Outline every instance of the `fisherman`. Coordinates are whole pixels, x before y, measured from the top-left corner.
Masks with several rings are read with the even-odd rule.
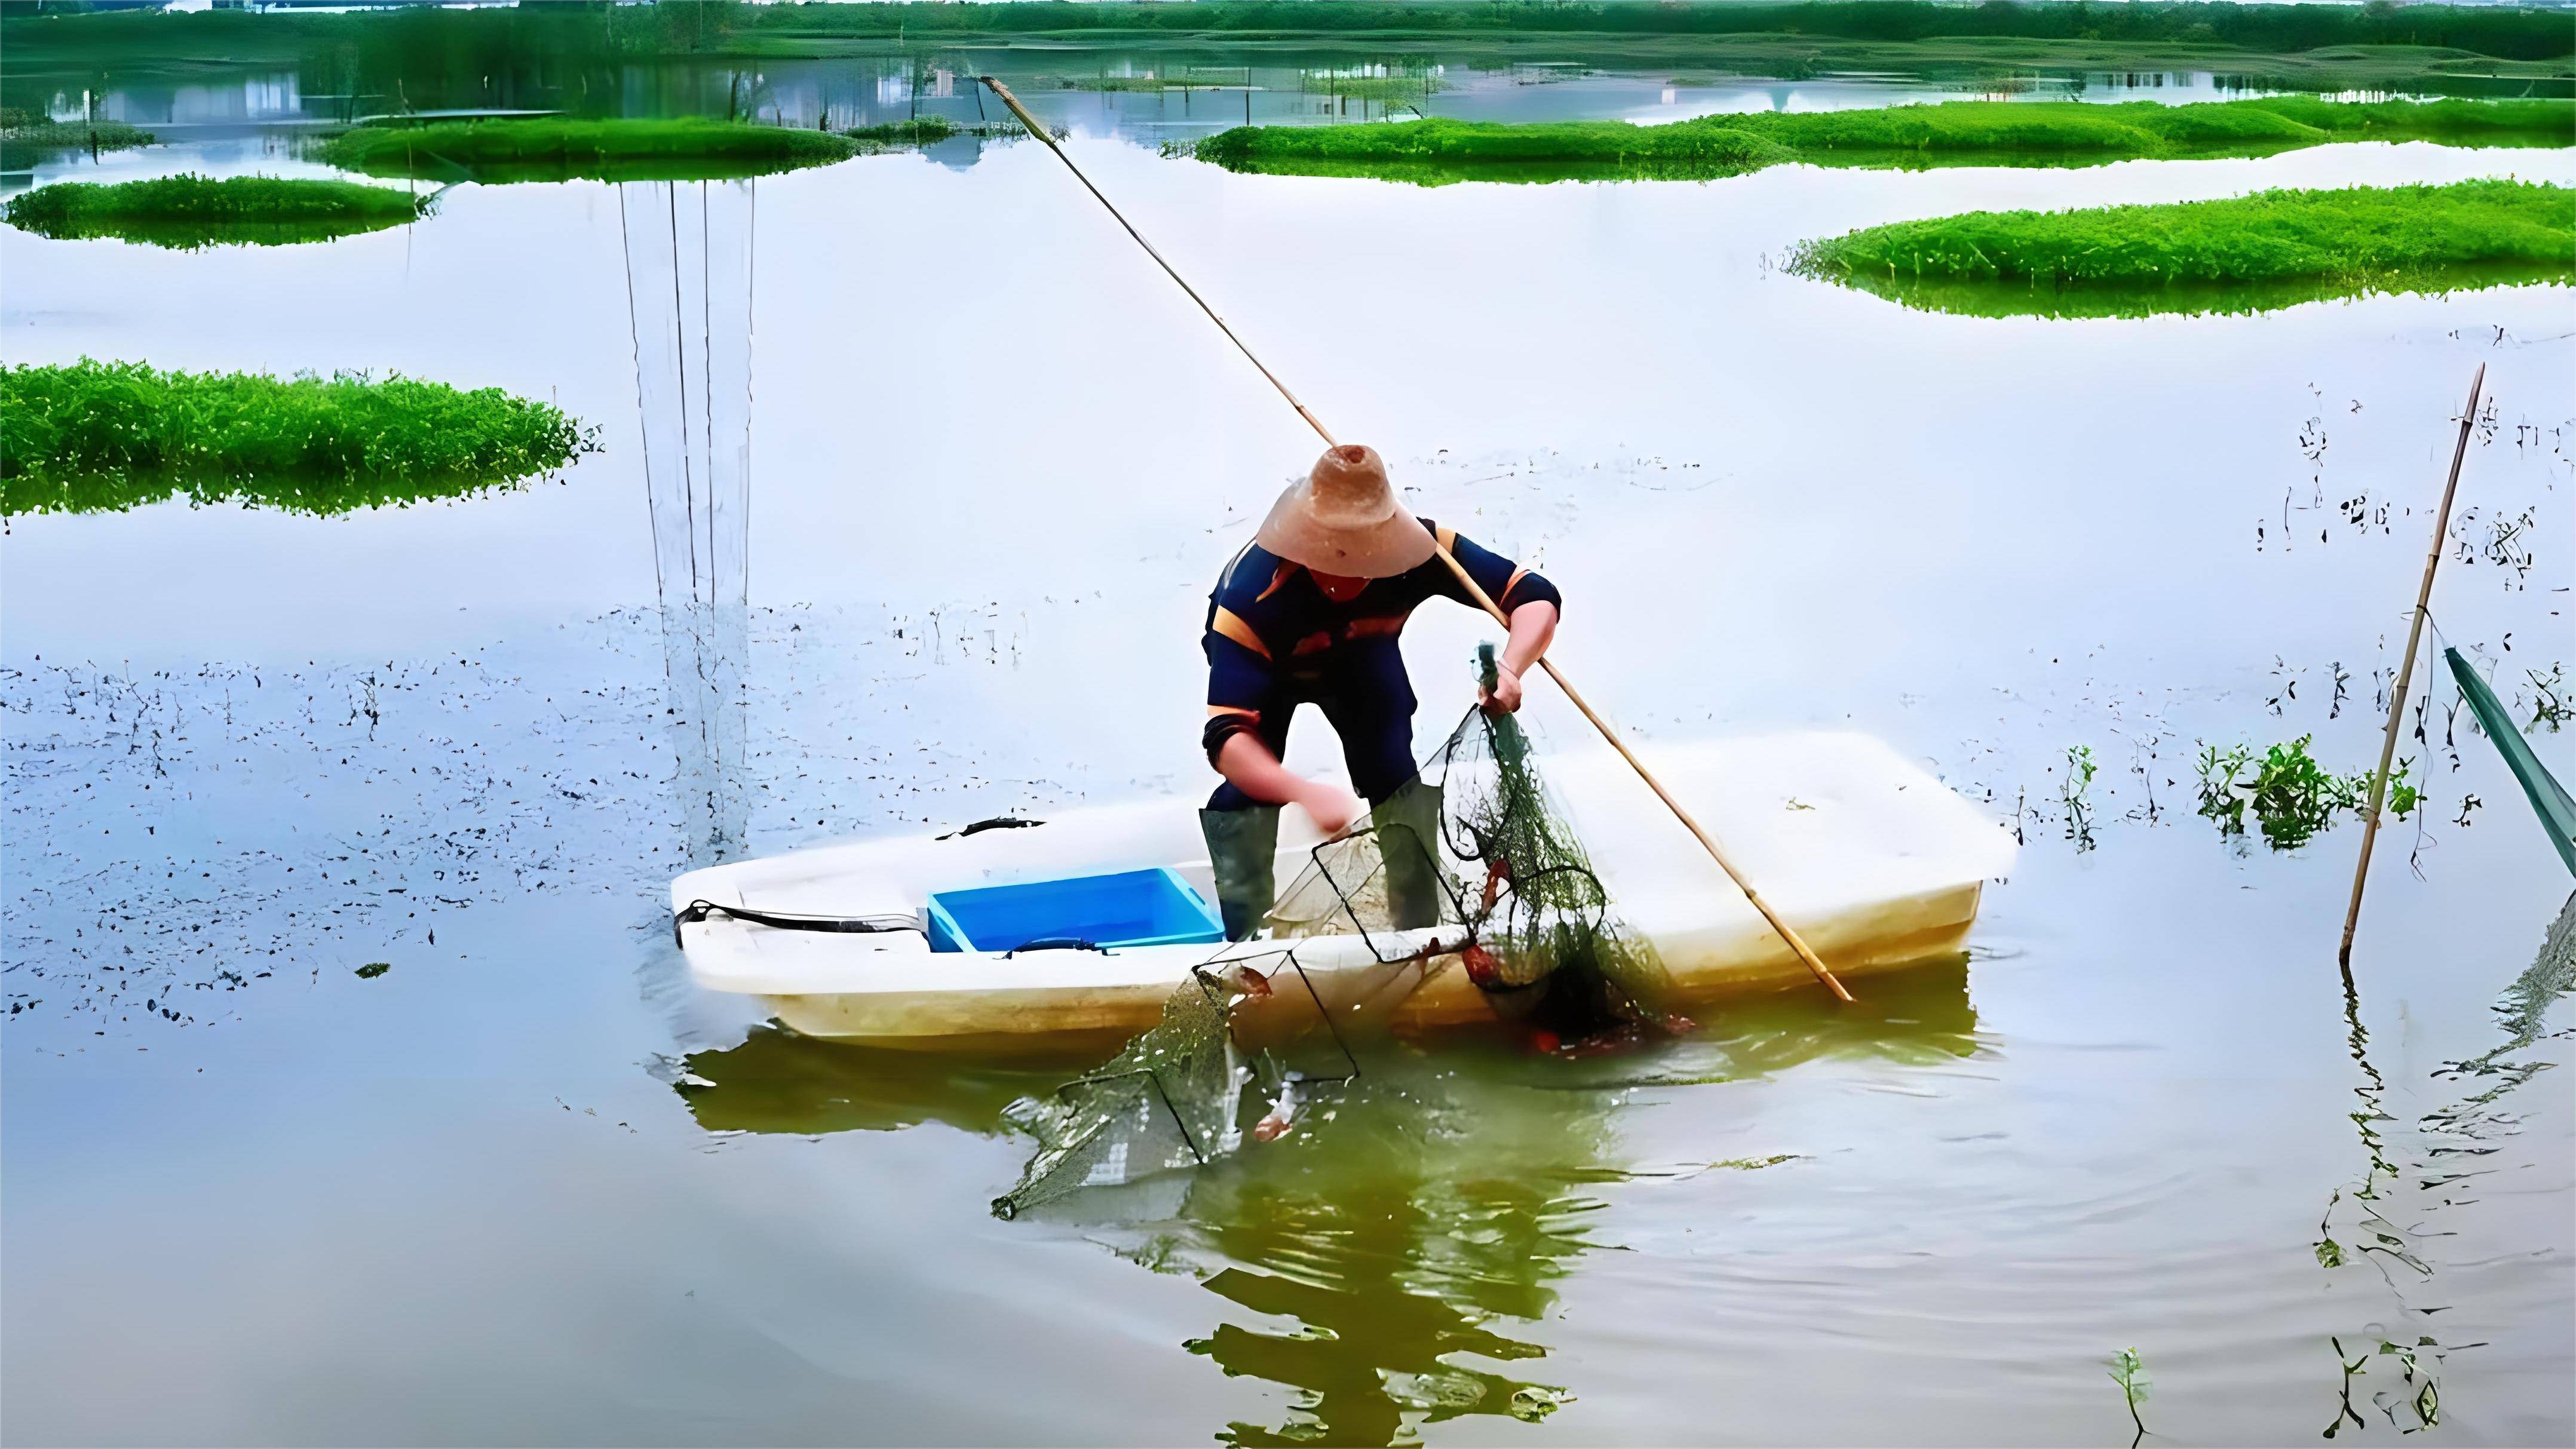
[[[1416,778],[1412,725],[1417,702],[1397,645],[1413,608],[1435,594],[1475,607],[1473,597],[1438,554],[1445,549],[1507,615],[1510,633],[1491,689],[1479,688],[1479,703],[1491,712],[1516,712],[1523,699],[1522,675],[1546,651],[1556,628],[1562,598],[1547,580],[1433,522],[1415,519],[1395,498],[1381,457],[1366,445],[1346,444],[1327,449],[1308,476],[1284,491],[1251,542],[1226,565],[1212,594],[1202,643],[1210,668],[1204,748],[1224,780],[1201,813],[1227,936],[1240,941],[1255,933],[1275,901],[1275,851],[1280,805],[1298,803],[1329,838],[1357,823],[1365,796],[1384,860],[1390,911],[1398,928],[1430,925],[1438,918],[1439,790]],[[1281,765],[1292,715],[1306,703],[1317,705],[1340,739],[1353,788],[1299,776]]]

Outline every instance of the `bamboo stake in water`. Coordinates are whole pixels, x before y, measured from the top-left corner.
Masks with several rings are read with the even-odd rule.
[[[2436,572],[2447,538],[2447,526],[2469,439],[2475,424],[2485,370],[2482,362],[2473,377],[2421,582],[2400,669],[2395,682],[2381,756],[2373,777],[2364,823],[2364,835],[2338,954],[2339,964],[2348,966],[2392,761],[2397,744]]]
[[[1572,703],[1683,824],[1811,973],[1843,1003],[1854,999],[1812,948],[1778,915],[1708,833],[1629,748],[1612,726],[1591,708],[1552,661],[1542,656],[1538,663]],[[1337,446],[1335,438],[1234,332],[1197,291],[1168,263],[1071,160],[1048,132],[1001,82],[988,75],[979,79],[996,93],[1033,136],[1048,146],[1137,243],[1200,308],[1329,446]],[[1486,614],[1509,629],[1509,617],[1435,537],[1435,552]]]

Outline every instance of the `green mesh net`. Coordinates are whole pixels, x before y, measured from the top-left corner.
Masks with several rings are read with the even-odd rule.
[[[1563,1047],[1596,1049],[1652,1031],[1687,1029],[1688,1023],[1666,1014],[1672,983],[1652,945],[1614,916],[1607,892],[1560,805],[1547,791],[1518,716],[1471,711],[1443,747],[1445,849],[1471,876],[1461,915],[1474,926],[1474,941],[1460,953],[1464,969],[1501,1016],[1545,1032]],[[1481,652],[1487,686],[1494,678],[1491,647]]]
[[[1020,1099],[1004,1115],[1039,1142],[1017,1185],[992,1206],[1005,1219],[1078,1191],[1204,1164],[1286,1117],[1302,1084],[1344,1079],[1358,1069],[1343,1036],[1389,1018],[1395,1006],[1439,969],[1463,969],[1496,1011],[1544,1050],[1589,1053],[1690,1026],[1667,1011],[1671,982],[1650,943],[1621,922],[1562,808],[1546,790],[1519,719],[1472,708],[1405,787],[1378,804],[1363,827],[1320,846],[1266,914],[1264,937],[1221,947],[1172,992],[1157,1023],[1109,1062],[1042,1097]],[[1340,1079],[1300,1073],[1287,1064],[1291,1050],[1317,1036],[1328,1038],[1347,1070]],[[1481,656],[1491,683],[1491,646]],[[1243,1116],[1267,1114],[1247,1130]]]
[[[1229,988],[1222,979],[1201,968],[1170,995],[1157,1025],[1138,1036],[1113,1060],[1042,1097],[1020,1098],[1004,1110],[1005,1120],[1036,1138],[1040,1144],[1014,1190],[993,1202],[993,1211],[1004,1218],[1082,1188],[1118,1185],[1155,1172],[1200,1165],[1234,1146],[1235,1108],[1243,1071],[1228,1026]]]

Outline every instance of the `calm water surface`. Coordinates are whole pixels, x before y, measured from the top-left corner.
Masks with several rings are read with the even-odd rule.
[[[1074,153],[1340,434],[1376,443],[1420,509],[1543,565],[1570,597],[1562,661],[1640,737],[1833,726],[1877,732],[2027,834],[2018,872],[1991,885],[1973,956],[1875,984],[1847,1011],[1796,994],[1709,1013],[1701,1035],[1640,1056],[1566,1066],[1473,1038],[1376,1049],[1367,1085],[1291,1140],[1046,1224],[988,1217],[1023,1156],[998,1109],[1085,1062],[918,1059],[791,1038],[689,985],[660,898],[684,864],[1069,803],[1203,789],[1195,634],[1206,585],[1314,440],[1037,147],[878,157],[747,184],[455,187],[423,224],[318,246],[183,253],[0,233],[0,348],[12,362],[137,357],[161,366],[394,371],[551,398],[600,428],[604,450],[556,481],[482,499],[319,520],[227,507],[10,520],[5,546],[5,1434],[23,1442],[2126,1442],[2135,1430],[2104,1360],[2135,1346],[2154,1381],[2143,1415],[2161,1441],[2565,1443],[2576,1430],[2576,1101],[2560,1000],[2519,1022],[2489,1008],[2529,965],[2570,884],[2447,682],[2410,745],[2430,804],[2385,842],[2348,991],[2332,954],[2356,831],[2286,854],[2231,848],[2190,811],[2198,746],[2314,737],[2330,767],[2366,768],[2468,373],[2486,362],[2494,411],[2472,444],[2435,617],[2523,712],[2566,658],[2576,313],[2563,287],[2310,305],[2263,317],[2055,323],[1923,315],[1776,270],[1799,238],[1972,207],[2197,199],[2266,186],[2576,174],[2570,154],[2344,145],[2258,160],[1898,173],[1786,168],[1717,183],[1414,187],[1221,173],[1070,108]],[[675,381],[653,298],[677,280],[705,291],[687,342],[749,396],[748,452],[692,491],[638,405]],[[116,172],[298,170],[287,132],[259,128],[112,159]],[[1430,721],[1465,706],[1476,620],[1453,611],[1407,635]],[[2062,793],[2075,746],[2099,765],[2080,823]],[[704,255],[645,234],[653,215],[698,221]],[[1538,696],[1537,727],[1573,744],[1581,722]],[[747,525],[693,553],[702,508]]]

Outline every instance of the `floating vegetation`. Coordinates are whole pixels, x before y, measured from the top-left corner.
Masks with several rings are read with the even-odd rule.
[[[2042,212],[1982,212],[1869,228],[1798,247],[1791,270],[1853,286],[1921,309],[1982,315],[2103,316],[2257,311],[2313,299],[2379,292],[2441,292],[2493,285],[2576,280],[2576,189],[2543,184],[2481,179],[2448,185],[2267,192],[2225,200]]]
[[[1934,153],[2054,153],[2071,159],[2043,164],[2084,164],[2091,159],[2259,154],[2341,141],[2424,140],[2471,146],[2576,144],[2576,102],[2563,100],[2343,102],[2294,96],[2174,105],[2147,100],[2127,103],[1966,101],[1857,110],[1717,116],[1683,124],[1724,124],[1750,129],[1798,150],[1802,160],[1832,165],[1828,152],[1863,152],[1863,164],[1909,164],[1887,153],[1925,153],[1919,164],[1933,164]]]
[[[1804,1159],[1804,1154],[1783,1153],[1757,1157],[1746,1157],[1717,1160],[1706,1165],[1706,1170],[1728,1170],[1749,1171],[1762,1170],[1792,1161]]]
[[[2576,719],[2576,710],[2571,710],[2571,696],[2563,674],[2564,663],[2553,663],[2545,673],[2538,670],[2526,670],[2526,676],[2534,693],[2533,718],[2525,728],[2526,733],[2543,730],[2556,734],[2569,720]]]
[[[2089,790],[2098,770],[2088,745],[2075,745],[2067,751],[2068,773],[2062,785],[2062,799],[2066,812],[2068,838],[2074,842],[2079,853],[2094,848]]]
[[[392,969],[390,962],[371,962],[355,968],[354,975],[361,979],[374,979],[384,975]]]
[[[2200,757],[2197,813],[2217,824],[2223,837],[2245,836],[2249,813],[2266,842],[2274,850],[2297,849],[2331,827],[2340,816],[2360,813],[2368,801],[2370,772],[2342,776],[2326,771],[2309,753],[2310,735],[2271,746],[2258,758],[2250,746],[2240,744],[2223,750],[2204,743]],[[2409,779],[2410,761],[2401,761],[2388,783],[2385,809],[2398,820],[2406,819],[2421,803],[2420,788]]]
[[[2108,1361],[2109,1375],[2122,1391],[2126,1406],[2132,1417],[2136,1432],[2133,1438],[2133,1447],[2147,1432],[2138,1406],[2149,1396],[2150,1384],[2137,1348],[2125,1348]]]
[[[1310,175],[1361,176],[1436,185],[1467,179],[1544,181],[1570,178],[1709,177],[1739,174],[1797,158],[1789,148],[1745,129],[1686,123],[1650,128],[1617,121],[1500,124],[1434,118],[1400,123],[1353,126],[1240,126],[1196,142],[1195,156],[1233,170]]]
[[[2429,140],[2458,145],[2576,145],[2576,101],[2550,100],[2341,103],[2303,96],[2195,104],[1974,101],[1821,112],[1721,114],[1650,127],[1620,122],[1505,124],[1434,120],[1348,127],[1243,126],[1203,139],[1196,156],[1236,171],[1365,176],[1430,184],[1467,180],[1547,180],[1595,177],[1718,177],[1791,161],[1822,165],[1916,167],[1946,164],[2094,165],[2118,159],[2258,155],[2340,140]]]
[[[198,504],[231,501],[318,515],[481,493],[554,472],[596,447],[596,428],[585,429],[557,408],[490,388],[470,391],[398,376],[375,382],[361,373],[283,380],[261,374],[161,372],[140,364],[84,361],[70,366],[24,365],[0,368],[0,514],[121,511],[183,495]]]
[[[51,184],[10,198],[5,209],[7,223],[52,238],[112,237],[184,250],[228,243],[275,245],[320,241],[407,223],[428,212],[429,200],[401,191],[349,182],[252,176],[222,179],[186,174],[110,185],[73,182]]]
[[[2329,1337],[2344,1376],[2336,1418],[2320,1434],[2330,1441],[2349,1423],[2352,1428],[2368,1429],[2367,1422],[2352,1402],[2352,1380],[2368,1373],[2366,1366],[2374,1355],[2387,1358],[2402,1376],[2405,1391],[2373,1395],[2373,1402],[2393,1426],[2398,1423],[2395,1405],[2402,1403],[2413,1411],[2415,1422],[2401,1427],[2401,1432],[2412,1433],[2438,1426],[2440,1418],[2438,1381],[2420,1360],[2427,1355],[2440,1362],[2442,1346],[2429,1336],[2420,1337],[2417,1343],[2409,1346],[2378,1337],[2375,1348],[2366,1348],[2356,1357],[2346,1358],[2347,1351],[2340,1336]]]
[[[371,175],[489,183],[589,179],[615,181],[712,179],[761,175],[835,162],[862,153],[863,142],[830,132],[703,118],[653,119],[582,119],[541,117],[402,123],[373,123],[346,130],[322,144],[318,155],[329,164]]]
[[[153,132],[122,122],[105,120],[58,121],[34,118],[13,109],[0,116],[0,169],[23,169],[67,152],[100,152],[136,148],[156,143]]]
[[[1536,1385],[1523,1385],[1514,1391],[1504,1408],[1515,1418],[1528,1423],[1539,1423],[1564,1405],[1574,1401],[1575,1396],[1563,1390]]]

